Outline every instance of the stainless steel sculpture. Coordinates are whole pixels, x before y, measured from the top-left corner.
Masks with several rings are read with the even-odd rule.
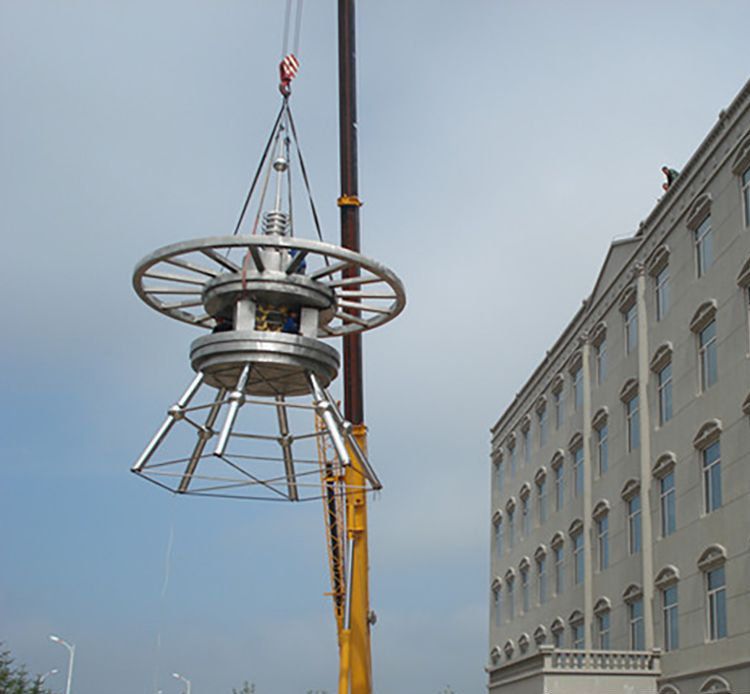
[[[317,436],[328,436],[337,456],[337,465],[346,467],[355,455],[362,463],[368,488],[380,489],[380,481],[360,449],[328,388],[339,372],[339,354],[325,339],[380,326],[401,313],[405,303],[404,287],[392,271],[362,255],[325,242],[293,236],[289,171],[289,143],[281,117],[273,130],[279,155],[268,167],[265,189],[273,173],[276,193],[272,208],[261,215],[262,197],[255,225],[262,218],[260,234],[202,238],[162,247],[138,263],[132,280],[136,292],[149,306],[170,317],[209,332],[191,342],[190,359],[195,375],[131,470],[176,493],[295,501],[320,497],[320,467],[316,453]],[[314,413],[320,416],[324,426],[315,428]]]

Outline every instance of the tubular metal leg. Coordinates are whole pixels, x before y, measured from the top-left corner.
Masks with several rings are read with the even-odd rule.
[[[222,388],[218,392],[216,399],[210,409],[202,428],[198,433],[198,439],[177,490],[177,493],[183,493],[187,492],[196,468],[199,461],[209,440],[214,435],[213,427],[219,415],[226,393],[226,389]]]
[[[276,395],[276,406],[280,435],[280,443],[283,453],[285,472],[287,479],[288,492],[290,500],[295,501],[299,500],[292,453],[292,438],[290,434],[289,426],[284,396]]]
[[[239,377],[235,390],[230,394],[228,398],[230,402],[226,419],[220,433],[214,455],[220,457],[224,455],[231,431],[237,416],[239,409],[244,403],[245,398],[244,391],[249,377],[251,365],[248,362],[244,367]]]
[[[312,392],[315,406],[322,419],[331,438],[334,447],[342,465],[350,465],[350,458],[338,424],[332,410],[337,409],[328,400],[323,389],[320,385],[317,378],[313,373],[309,371],[305,373]]]
[[[331,407],[333,414],[336,419],[338,424],[343,432],[347,442],[354,451],[358,459],[362,464],[364,472],[368,479],[376,490],[382,489],[382,484],[374,470],[371,466],[365,454],[362,450],[356,438],[351,432],[351,425],[344,420],[343,416],[337,406],[327,389],[323,389],[324,394]]]
[[[169,408],[167,417],[146,448],[131,469],[134,472],[140,472],[162,442],[176,421],[182,419],[184,415],[184,410],[195,395],[199,389],[203,382],[203,373],[198,373],[181,397],[173,406]]]

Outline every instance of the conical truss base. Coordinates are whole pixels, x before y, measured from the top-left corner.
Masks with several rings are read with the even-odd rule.
[[[271,398],[250,396],[247,391],[253,365],[248,362],[241,371],[233,389],[212,387],[201,372],[196,376],[180,399],[169,409],[165,420],[131,470],[154,483],[177,494],[245,499],[284,501],[302,501],[322,498],[329,493],[331,480],[335,477],[340,494],[355,488],[341,484],[345,466],[354,465],[362,484],[356,487],[367,491],[381,489],[381,484],[332,397],[312,371],[305,371],[310,393],[305,397],[291,398],[281,394]],[[334,452],[333,460],[322,460],[319,451],[325,446]]]

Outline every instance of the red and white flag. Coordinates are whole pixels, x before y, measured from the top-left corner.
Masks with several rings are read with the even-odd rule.
[[[298,59],[291,53],[284,57],[279,66],[280,78],[282,91],[287,91],[293,78],[295,77],[299,69],[300,64]]]

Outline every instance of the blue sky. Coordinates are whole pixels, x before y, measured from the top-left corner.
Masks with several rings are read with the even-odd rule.
[[[246,679],[257,682],[259,694],[334,689],[337,657],[320,508],[172,497],[130,475],[128,468],[189,376],[187,349],[193,333],[141,305],[130,286],[132,267],[145,253],[172,241],[230,232],[279,103],[276,80],[285,2],[141,2],[5,0],[0,6],[0,218],[5,251],[1,279],[5,299],[0,424],[0,527],[4,528],[0,596],[0,637],[34,672],[65,667],[65,651],[46,638],[54,632],[77,644],[75,694],[179,692],[174,669],[191,678],[195,694],[228,692]],[[409,304],[398,321],[365,337],[366,405],[371,458],[386,486],[371,506],[372,601],[379,618],[373,634],[376,691],[433,694],[449,683],[460,694],[482,692],[486,658],[489,522],[489,429],[590,290],[612,238],[633,234],[660,194],[662,163],[680,168],[748,77],[747,42],[750,7],[744,0],[598,2],[486,1],[441,3],[380,1],[358,7],[359,116],[363,251],[393,268],[405,281]],[[300,59],[292,103],[327,239],[338,238],[336,3],[310,0],[304,6]],[[60,674],[48,684],[64,688]]]

